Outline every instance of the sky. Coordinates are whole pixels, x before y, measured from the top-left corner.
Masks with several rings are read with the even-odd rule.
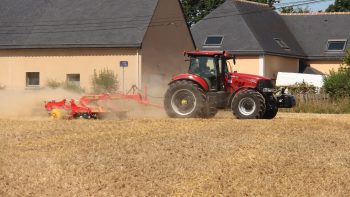
[[[334,0],[319,0],[323,2],[314,3],[312,4],[306,5],[311,11],[315,11],[316,12],[320,10],[324,10],[323,11],[327,8],[328,8],[329,5],[334,3]],[[281,4],[291,3],[292,4],[300,2],[305,2],[305,0],[280,0],[281,2]],[[280,5],[278,4],[274,5],[277,7]],[[304,7],[306,6],[301,6]]]

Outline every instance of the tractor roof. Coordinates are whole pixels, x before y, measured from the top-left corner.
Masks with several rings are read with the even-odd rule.
[[[185,55],[192,56],[208,56],[223,55],[226,57],[230,57],[233,55],[227,51],[193,51],[191,52],[185,52]]]

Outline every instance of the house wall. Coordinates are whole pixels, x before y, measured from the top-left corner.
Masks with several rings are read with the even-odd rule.
[[[259,60],[259,56],[237,56],[236,58],[236,62],[235,66],[232,60],[230,60],[228,65],[230,68],[230,64],[231,66],[232,71],[236,71],[240,73],[245,73],[250,74],[259,75],[259,66],[260,64]]]
[[[298,73],[299,71],[299,59],[295,58],[291,58],[278,56],[265,55],[267,56],[264,56],[264,76],[268,78],[270,78],[274,80],[277,78],[277,73],[280,72],[289,72]]]
[[[307,64],[308,65],[313,68],[325,74],[329,74],[330,70],[332,70],[332,69],[336,71],[337,70],[340,68],[342,61],[338,60],[334,60],[330,61],[326,60],[315,60],[311,61],[308,61]]]
[[[190,32],[184,19],[180,4],[178,0],[159,0],[156,10],[144,39],[141,51],[142,57],[142,86],[148,86],[150,93],[156,96],[163,96],[168,84],[173,76],[182,73],[187,72],[188,68],[188,63],[184,61],[183,51],[190,51],[195,49]]]
[[[82,88],[89,90],[91,86],[91,76],[93,75],[94,69],[99,70],[106,68],[114,71],[118,75],[120,84],[120,90],[122,87],[122,68],[120,68],[120,61],[129,61],[129,67],[125,69],[125,89],[130,87],[134,84],[138,84],[137,49],[23,49],[21,50],[0,50],[0,84],[6,85],[8,89],[26,89],[26,72],[40,72],[40,87],[44,87],[47,83],[48,80],[65,81],[67,74],[80,74],[80,84]]]

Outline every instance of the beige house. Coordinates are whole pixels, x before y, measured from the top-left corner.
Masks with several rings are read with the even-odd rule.
[[[237,64],[232,68],[240,72],[254,74],[276,79],[278,72],[288,72],[318,74],[327,74],[330,70],[339,68],[350,38],[350,13],[325,13],[295,14],[281,15],[264,4],[241,0],[228,0],[202,20],[193,26],[191,29],[197,48],[204,50],[226,50],[230,51],[237,56]]]
[[[66,81],[74,83],[89,91],[91,87],[91,78],[94,72],[107,68],[115,72],[118,76],[120,84],[120,90],[126,91],[133,85],[140,87],[150,86],[149,88],[155,89],[166,85],[173,75],[186,70],[183,64],[183,50],[194,50],[194,43],[185,21],[179,0],[107,0],[103,1],[85,0],[77,0],[43,1],[29,0],[25,1],[13,0],[1,4],[0,11],[0,84],[8,89],[15,89],[19,90],[44,88],[50,80],[61,82]]]

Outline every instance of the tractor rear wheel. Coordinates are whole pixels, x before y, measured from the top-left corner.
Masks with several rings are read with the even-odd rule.
[[[258,92],[254,90],[243,90],[237,93],[232,100],[231,107],[232,110],[234,115],[235,116],[239,119],[258,119],[262,118],[265,113],[266,108],[265,101],[264,97]]]
[[[203,110],[206,105],[206,96],[204,90],[197,84],[193,82],[185,80],[181,80],[175,82],[170,85],[165,95],[164,105],[166,112],[169,117],[176,118],[199,118],[203,117]]]

